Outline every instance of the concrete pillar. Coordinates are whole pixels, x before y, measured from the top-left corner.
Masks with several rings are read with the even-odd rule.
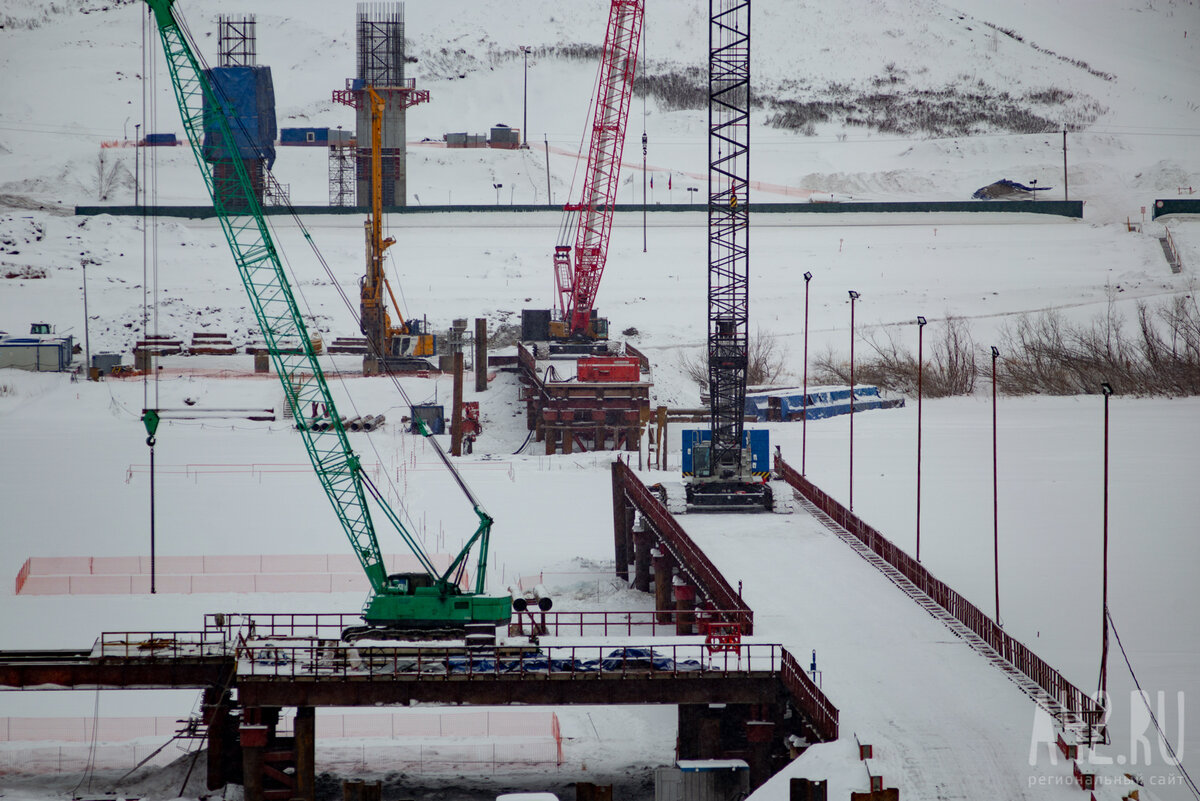
[[[488,361],[487,336],[487,329],[486,318],[475,318],[475,345],[474,360],[475,368],[475,392],[482,392],[487,390]]]
[[[315,801],[315,709],[310,706],[297,707],[294,725],[296,765],[296,798],[302,801]]]

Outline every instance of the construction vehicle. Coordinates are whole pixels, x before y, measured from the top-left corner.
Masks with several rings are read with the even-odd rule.
[[[744,421],[749,351],[748,334],[749,304],[748,233],[750,70],[750,0],[710,0],[708,269],[709,273],[707,352],[709,387],[710,436],[706,442],[698,435],[692,445],[692,474],[685,483],[688,509],[728,511],[773,509],[773,496],[762,464],[754,465]],[[766,454],[767,442],[759,450]]]
[[[551,322],[550,334],[553,339],[607,340],[607,321],[594,314],[594,305],[607,256],[624,141],[644,15],[644,0],[612,0],[591,124],[591,137],[582,196],[579,202],[565,204],[566,219],[553,255],[558,319]],[[565,241],[573,232],[574,245]]]
[[[206,130],[216,130],[222,142],[233,143],[238,120],[230,118],[174,13],[174,0],[146,0],[155,17],[187,137],[207,186],[216,212],[288,403],[317,476],[371,585],[362,615],[365,625],[345,629],[344,639],[380,638],[403,639],[429,631],[460,633],[472,626],[494,630],[511,618],[511,597],[485,595],[486,565],[492,521],[427,428],[420,429],[457,482],[478,517],[478,526],[446,570],[439,571],[362,469],[359,457],[352,449],[271,236],[245,166],[231,151],[225,157],[241,194],[227,203],[226,192],[214,192],[214,165],[206,161],[203,145]],[[423,572],[388,575],[367,500],[368,493],[420,562]],[[320,431],[308,421],[307,409],[325,408],[333,425]],[[469,554],[477,546],[479,554],[472,591],[463,589]]]
[[[334,101],[357,108],[364,103],[369,106],[371,121],[371,211],[365,223],[366,247],[366,270],[360,285],[361,329],[369,344],[368,352],[364,357],[364,374],[432,368],[430,358],[436,356],[436,337],[424,330],[423,322],[415,319],[405,320],[384,270],[384,252],[396,241],[390,237],[384,238],[382,232],[382,117],[389,98],[408,107],[428,99],[428,91],[412,91],[409,87],[376,89],[359,81],[352,81],[347,89],[333,92]],[[386,288],[399,324],[394,326],[382,294]]]

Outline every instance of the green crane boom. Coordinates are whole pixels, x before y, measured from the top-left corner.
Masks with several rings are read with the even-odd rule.
[[[205,74],[173,12],[174,0],[145,0],[154,13],[186,135],[203,176],[272,361],[317,476],[332,505],[372,588],[362,614],[372,631],[430,627],[456,627],[471,623],[502,624],[511,616],[508,596],[484,597],[487,552],[492,518],[482,509],[432,435],[430,441],[474,507],[480,524],[459,554],[441,575],[393,510],[377,495],[375,501],[421,564],[426,574],[387,575],[367,500],[367,486],[359,459],[350,445],[268,228],[244,163],[237,155],[229,104],[219,96]],[[206,160],[203,145],[207,109],[208,128],[216,124],[239,189],[231,200],[225,182],[218,193],[213,166]],[[477,543],[480,550],[473,592],[463,592],[459,586],[469,552]],[[327,410],[333,424],[322,432],[305,423],[309,409],[321,406]]]

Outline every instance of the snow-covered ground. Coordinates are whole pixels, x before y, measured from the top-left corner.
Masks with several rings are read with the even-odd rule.
[[[834,84],[865,90],[879,77],[902,74],[911,88],[973,87],[1020,97],[1059,88],[1073,97],[1037,112],[1068,124],[1069,196],[1086,201],[1083,222],[1040,217],[755,215],[751,239],[752,324],[784,347],[793,379],[803,372],[803,272],[813,272],[809,357],[849,351],[848,289],[858,290],[858,338],[889,337],[915,347],[915,316],[964,318],[981,348],[996,342],[1018,314],[1053,309],[1080,323],[1112,310],[1130,320],[1136,303],[1194,296],[1200,227],[1190,219],[1169,222],[1185,271],[1171,275],[1155,237],[1162,224],[1126,231],[1156,199],[1200,184],[1199,7],[1194,0],[1011,2],[905,0],[820,3],[755,2],[753,73],[756,97],[828,98]],[[133,201],[134,150],[99,146],[149,131],[182,131],[160,59],[152,106],[143,120],[141,4],[11,0],[0,12],[0,273],[31,270],[44,278],[0,278],[0,329],[19,334],[41,319],[82,340],[85,265],[91,352],[128,352],[141,330],[145,285],[159,294],[151,329],[188,339],[194,331],[222,331],[244,345],[253,323],[216,223],[164,219],[149,233],[134,218],[72,216],[73,205]],[[844,733],[870,737],[903,788],[905,797],[949,797],[983,766],[1030,799],[1066,794],[1027,780],[1063,770],[1028,766],[1033,707],[1003,679],[967,680],[932,625],[801,514],[712,539],[778,638],[799,654],[817,648],[831,700],[845,710]],[[412,76],[434,99],[409,113],[409,204],[496,203],[546,202],[547,154],[553,202],[569,198],[595,65],[543,49],[601,40],[607,6],[484,2],[460,5],[409,0],[406,11]],[[999,400],[1000,611],[1006,628],[1082,688],[1094,686],[1099,656],[1100,396]],[[14,576],[27,556],[144,554],[149,546],[141,382],[72,383],[64,377],[0,371],[0,575]],[[1110,607],[1144,690],[1164,697],[1163,725],[1193,767],[1177,698],[1200,697],[1200,637],[1195,610],[1197,402],[1137,398],[1121,387],[1112,402]],[[813,192],[882,200],[961,199],[998,178],[1037,179],[1062,198],[1062,136],[1057,133],[934,138],[819,122],[810,136],[764,126],[769,109],[755,110],[751,166],[757,201],[798,200]],[[534,572],[588,569],[611,558],[608,455],[511,456],[526,437],[514,377],[501,372],[480,400],[485,430],[462,472],[496,520],[491,574],[497,587]],[[485,316],[493,328],[552,301],[551,255],[559,214],[391,216],[393,282],[406,309],[443,329],[453,318]],[[657,404],[699,405],[679,358],[699,353],[705,334],[705,216],[651,214],[644,253],[640,214],[618,214],[599,307],[653,362]],[[336,554],[346,547],[315,481],[303,472],[161,474],[157,485],[157,547],[162,555]],[[935,574],[991,611],[991,398],[925,401],[921,556]],[[272,64],[281,126],[351,124],[350,112],[328,98],[353,72],[353,11],[307,1],[247,6],[222,1],[180,7],[210,61],[217,13],[257,12],[259,63]],[[261,595],[19,596],[0,595],[0,648],[86,647],[101,630],[194,629],[206,611],[356,611],[361,593]],[[389,383],[347,375],[333,390],[359,413],[387,413],[388,430],[352,441],[384,474],[431,551],[454,551],[475,518],[424,446],[394,425],[406,409]],[[635,798],[647,767],[672,761],[675,717],[672,709],[560,709],[567,760],[557,777],[617,781]],[[856,418],[855,511],[911,553],[914,521],[915,405]],[[635,102],[620,202],[642,200],[636,135],[647,130],[653,202],[688,202],[687,186],[705,189],[705,112],[669,108]],[[328,339],[356,330],[331,281],[353,296],[362,264],[361,221],[323,216],[305,220],[334,273],[324,275],[294,224],[275,217],[275,233],[316,326]],[[287,424],[234,420],[164,422],[155,452],[158,466],[302,465],[305,454]],[[149,399],[159,407],[281,407],[281,389],[249,373],[248,356],[169,360]],[[0,716],[121,714],[132,704],[149,714],[188,715],[194,694],[1,693]],[[706,15],[701,4],[667,3],[648,9],[645,47],[652,76],[705,66]],[[522,120],[522,44],[541,49],[529,60],[529,151],[448,151],[418,140]],[[846,500],[847,421],[835,418],[808,426],[807,472],[825,490]],[[299,205],[327,201],[325,154],[319,149],[281,148],[275,171]],[[152,150],[159,203],[202,203],[204,187],[185,148]],[[1127,701],[1132,683],[1117,652],[1110,659],[1114,744],[1101,754],[1129,761],[1144,723]],[[780,613],[776,596],[807,589],[795,574],[849,600],[820,617]],[[897,616],[895,667],[852,630],[879,604]],[[73,781],[2,781],[6,796],[35,799],[69,791]],[[846,772],[845,742],[811,752],[796,768]],[[413,401],[446,401],[451,385],[444,379],[404,379]],[[891,683],[919,673],[923,653],[937,665],[917,679],[944,692],[898,697]],[[771,433],[793,465],[799,461],[799,428],[780,424]],[[146,798],[176,794],[183,771],[132,788]],[[1151,763],[1125,768],[1148,778],[1172,776],[1151,736]],[[106,202],[97,197],[100,154],[119,177]],[[1179,784],[1146,788],[1161,799],[1189,797]],[[538,788],[536,775],[486,786]],[[963,761],[973,743],[991,756]],[[781,798],[787,787],[775,782],[762,795]]]

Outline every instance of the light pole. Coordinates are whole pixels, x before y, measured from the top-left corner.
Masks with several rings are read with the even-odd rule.
[[[809,403],[807,392],[808,352],[807,346],[809,322],[809,292],[812,273],[807,271],[803,275],[805,282],[804,345],[803,390],[802,443],[801,476],[805,475],[806,467],[806,442],[807,410]]]
[[[695,195],[698,191],[698,187],[687,187],[686,191],[689,193],[689,205],[693,205]]]
[[[496,205],[499,205],[500,190],[504,185],[501,183],[493,183],[493,186],[496,192]]]
[[[85,355],[84,374],[85,378],[90,378],[90,370],[91,366],[90,359],[90,342],[86,274],[87,258],[81,260],[81,264],[83,281],[83,300],[85,320],[84,321],[85,345]]]
[[[135,189],[134,206],[139,205],[139,170],[140,148],[140,130],[141,124],[137,123],[135,127]]]
[[[851,310],[850,331],[850,410],[849,433],[849,510],[853,512],[853,481],[854,409],[855,402],[854,391],[855,380],[854,376],[855,302],[860,296],[857,291],[850,290],[849,294]]]
[[[1097,699],[1106,706],[1108,634],[1107,605],[1108,570],[1108,521],[1109,499],[1109,399],[1113,392],[1113,388],[1107,381],[1100,385],[1104,398],[1104,436],[1103,459],[1103,517],[1102,592],[1102,647]]]
[[[922,447],[922,407],[923,385],[923,330],[927,322],[926,318],[918,315],[917,320],[919,337],[918,350],[918,407],[917,430],[917,457],[916,480],[916,560],[920,562],[920,541],[921,481]]]
[[[647,172],[648,136],[644,130],[641,141],[643,154],[643,253],[647,252],[647,234],[646,230],[647,224],[646,178]]]
[[[992,434],[993,444],[993,509],[994,531],[994,575],[995,597],[995,613],[997,625],[1001,625],[999,607],[998,552],[998,498],[997,457],[996,368],[999,352],[996,346],[991,346],[992,364],[993,416]]]
[[[528,68],[528,55],[531,49],[527,46],[519,46],[523,56],[524,68],[523,91],[523,119],[522,128],[523,148],[528,148],[527,121],[527,102]]]

